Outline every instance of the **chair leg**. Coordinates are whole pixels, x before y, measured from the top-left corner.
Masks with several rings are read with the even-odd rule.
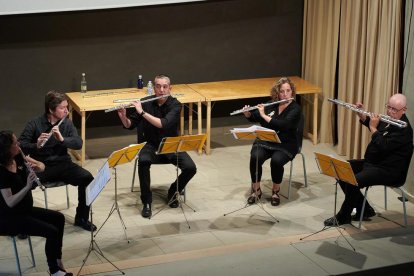
[[[132,180],[131,187],[131,192],[133,192],[135,180],[136,172],[138,164],[138,159],[137,157],[134,163],[134,167]]]
[[[17,251],[16,237],[14,236],[10,237],[12,238],[13,245],[15,254],[17,270],[18,270],[18,275],[21,276],[22,274],[20,264],[18,250]]]
[[[397,189],[399,189],[401,193],[402,197],[403,208],[404,216],[404,226],[407,227],[407,219],[406,206],[405,201],[406,203],[406,199],[404,190],[402,188],[398,187]]]
[[[384,186],[384,209],[387,210],[387,186]]]
[[[308,187],[307,180],[306,166],[305,163],[305,157],[303,153],[300,153],[302,157],[303,165],[304,177],[305,183],[305,187]]]
[[[68,185],[64,185],[66,186],[66,190],[67,202],[67,208],[68,210],[70,206],[68,205],[70,205],[69,202],[70,202],[69,197]]]
[[[45,209],[48,209],[48,205],[47,194],[47,188],[45,188],[44,191],[45,206]]]
[[[29,237],[28,235],[28,239],[30,251],[32,260],[32,264],[34,268],[36,265],[35,259],[34,255],[33,250],[31,239],[30,235]]]
[[[291,183],[292,178],[293,164],[293,160],[291,160],[290,163],[290,174],[289,179],[288,190],[288,194],[287,198],[289,201],[290,197]]]
[[[369,187],[368,185],[365,190],[363,203],[360,216],[359,221],[359,223],[358,228],[361,229],[361,226],[364,212],[366,203],[367,195]]]

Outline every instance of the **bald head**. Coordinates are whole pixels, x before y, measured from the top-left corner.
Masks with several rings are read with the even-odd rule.
[[[395,94],[389,98],[387,106],[387,115],[388,115],[396,119],[400,119],[406,111],[407,100],[405,95],[401,94]]]

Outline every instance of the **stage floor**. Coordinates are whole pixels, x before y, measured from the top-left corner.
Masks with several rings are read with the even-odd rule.
[[[139,199],[139,184],[136,178],[135,191],[131,192],[133,163],[121,165],[117,168],[119,210],[127,228],[125,234],[117,212],[112,215],[96,237],[96,241],[106,258],[130,275],[308,275],[327,275],[340,274],[410,262],[414,262],[414,205],[407,202],[408,228],[400,227],[403,222],[402,205],[394,191],[388,192],[388,210],[384,210],[383,187],[371,188],[368,200],[383,217],[377,216],[369,222],[364,222],[362,230],[347,224],[342,232],[346,238],[342,237],[336,228],[332,228],[303,240],[299,239],[322,229],[324,220],[333,215],[335,192],[334,180],[319,173],[314,157],[314,151],[337,156],[331,145],[323,144],[314,145],[308,140],[304,140],[303,151],[306,157],[306,167],[309,187],[305,188],[301,158],[294,159],[291,199],[282,198],[280,207],[270,206],[271,186],[269,162],[264,164],[262,189],[264,193],[263,202],[264,209],[280,221],[276,222],[267,213],[257,206],[252,206],[226,216],[224,214],[245,206],[246,199],[250,189],[248,164],[251,145],[234,140],[227,133],[229,128],[223,126],[213,137],[213,152],[208,156],[190,152],[198,168],[197,174],[188,185],[186,204],[194,208],[195,212],[185,206],[183,210],[167,208],[149,220],[141,217],[140,213],[142,206]],[[89,233],[73,225],[77,196],[77,187],[70,186],[70,208],[66,209],[65,189],[61,187],[48,190],[49,208],[62,211],[66,217],[63,257],[67,270],[76,274],[88,252],[91,237]],[[164,206],[167,188],[175,177],[175,167],[171,165],[154,165],[151,171],[154,196],[153,213]],[[31,268],[27,243],[23,240],[18,241],[21,264],[25,274],[38,275],[47,275],[47,266],[44,251],[44,238],[32,237],[36,260],[36,268]],[[114,202],[114,179],[112,178],[93,205],[94,222],[99,228],[107,217]],[[131,136],[121,138],[91,138],[88,143],[89,155],[105,154],[134,142],[135,138]],[[16,274],[15,262],[12,244],[8,237],[0,237],[0,275]],[[91,253],[81,274],[120,275],[118,271],[104,260]],[[105,163],[105,158],[95,157],[86,161],[85,167],[94,174]],[[43,193],[37,188],[34,192],[35,205],[44,206]],[[287,164],[281,193],[287,194],[289,169]],[[342,203],[343,195],[338,186],[338,202]],[[347,240],[357,250],[353,251]]]

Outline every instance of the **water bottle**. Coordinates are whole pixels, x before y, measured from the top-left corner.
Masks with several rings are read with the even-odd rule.
[[[153,86],[152,81],[149,81],[147,85],[147,95],[149,96],[154,94]]]
[[[142,75],[140,75],[138,76],[137,87],[139,89],[143,89],[144,85],[144,82],[142,78]]]
[[[87,87],[86,74],[84,73],[82,73],[81,84],[81,93],[86,93],[87,91]]]

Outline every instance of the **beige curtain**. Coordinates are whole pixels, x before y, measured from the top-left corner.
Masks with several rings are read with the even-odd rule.
[[[339,30],[340,0],[304,0],[304,7],[303,43],[302,64],[302,78],[321,87],[323,92],[319,97],[319,105],[322,108],[318,111],[319,125],[319,138],[322,143],[333,143],[333,127],[332,106],[326,100],[326,98],[333,98],[334,94],[335,77]],[[312,110],[308,107],[311,105],[304,105],[303,111],[306,119],[305,127],[311,129],[312,117]],[[312,102],[312,98],[305,98],[305,100]]]
[[[341,1],[338,83],[338,98],[350,103],[362,102],[367,111],[385,114],[384,106],[391,95],[398,90],[399,67],[401,6],[401,0],[365,0],[363,1]],[[345,155],[349,158],[361,158],[370,139],[370,135],[366,128],[362,129],[354,113],[346,109],[338,107],[338,153]]]
[[[401,16],[402,0],[304,0],[304,20],[302,78],[321,86],[323,91],[319,98],[321,102],[319,138],[321,142],[332,143],[334,134],[332,125],[336,124],[338,129],[338,153],[349,158],[361,158],[370,139],[370,135],[367,129],[361,127],[355,114],[351,111],[342,107],[336,106],[326,101],[327,98],[333,98],[335,94],[335,74],[338,74],[338,99],[351,103],[362,102],[366,110],[371,112],[384,113],[387,100],[393,93],[397,92],[399,75],[400,26]],[[332,111],[336,107],[338,111],[338,117],[335,123]],[[304,113],[309,122],[311,117],[310,110],[304,109]]]

